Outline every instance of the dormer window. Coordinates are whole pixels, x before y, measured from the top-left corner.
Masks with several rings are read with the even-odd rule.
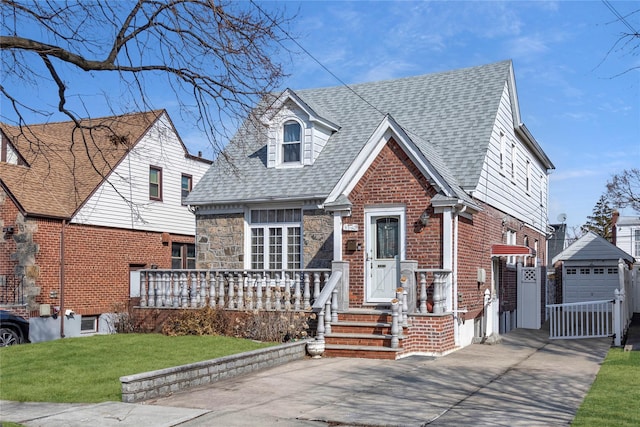
[[[286,122],[283,127],[282,156],[282,163],[300,163],[301,159],[301,148],[302,144],[301,135],[301,127],[298,122],[290,120]]]

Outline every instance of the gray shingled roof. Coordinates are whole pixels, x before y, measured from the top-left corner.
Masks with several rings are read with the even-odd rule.
[[[249,130],[248,122],[229,144],[224,153],[232,162],[232,166],[220,155],[188,197],[187,202],[194,205],[231,203],[245,201],[326,198],[357,155],[386,114],[390,114],[405,130],[427,159],[460,197],[461,187],[471,189],[477,186],[504,87],[510,77],[511,61],[427,75],[354,85],[350,88],[342,86],[294,91],[311,109],[341,126],[340,130],[334,133],[313,165],[300,168],[278,169],[266,167],[266,133]]]
[[[621,249],[611,243],[602,237],[591,231],[589,231],[553,258],[552,263],[554,264],[559,261],[586,261],[605,260],[614,261],[620,259],[633,263],[634,258]]]

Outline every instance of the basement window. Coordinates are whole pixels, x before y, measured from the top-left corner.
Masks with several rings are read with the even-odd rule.
[[[82,335],[83,334],[97,333],[97,327],[98,315],[93,315],[91,316],[81,316],[81,324],[80,326]]]

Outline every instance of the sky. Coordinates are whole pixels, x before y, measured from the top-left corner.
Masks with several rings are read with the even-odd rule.
[[[617,11],[637,33],[640,29],[640,7],[640,2],[564,1],[457,1],[439,2],[389,1],[279,1],[257,2],[266,10],[280,9],[296,16],[287,31],[297,41],[284,44],[292,52],[281,57],[287,77],[283,80],[281,88],[302,89],[360,83],[425,74],[481,65],[509,59],[513,61],[522,120],[555,165],[550,177],[549,223],[558,223],[560,214],[564,214],[569,228],[584,224],[602,194],[608,179],[626,169],[640,168],[640,48],[637,40],[633,45],[620,43],[621,34],[632,31],[613,14]],[[194,125],[174,111],[176,100],[167,97],[166,92],[159,87],[154,107],[167,109],[180,135],[191,152],[208,154],[204,138],[194,131]],[[96,117],[108,109],[95,98],[90,103]],[[630,209],[620,211],[622,215],[634,215]]]

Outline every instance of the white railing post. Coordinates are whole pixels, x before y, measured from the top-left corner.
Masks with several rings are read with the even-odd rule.
[[[301,292],[300,279],[300,275],[299,273],[295,273],[294,278],[294,309],[295,311],[299,311],[301,307]]]
[[[216,306],[216,277],[213,271],[212,270],[209,274],[209,306],[213,308],[214,307]]]
[[[237,283],[237,291],[236,295],[237,303],[237,307],[240,311],[244,309],[244,281],[242,275],[242,273],[237,273],[237,278],[234,283]]]
[[[398,321],[400,307],[400,303],[398,299],[393,299],[391,302],[392,313],[391,332],[391,348],[398,348],[399,344],[399,319]]]
[[[332,292],[331,303],[331,321],[335,323],[338,322],[338,289],[334,288]]]
[[[264,275],[256,274],[255,276],[254,274],[256,286],[256,309],[258,310],[262,310],[263,306],[263,287],[266,282],[265,283]]]
[[[292,286],[292,281],[291,277],[289,273],[285,273],[284,275],[283,273],[284,280],[283,278],[284,286],[284,310],[286,311],[290,311],[292,306],[291,301],[291,297],[292,295],[291,290]]]
[[[303,304],[304,310],[308,310],[311,308],[310,301],[311,294],[310,293],[310,277],[309,273],[304,273],[304,277],[303,298]]]
[[[228,276],[228,289],[227,296],[228,300],[227,307],[232,310],[235,309],[235,304],[234,300],[235,296],[235,288],[234,290],[235,284],[235,277],[233,272],[231,272]]]
[[[420,313],[424,313],[422,314],[428,313],[427,304],[426,276],[427,276],[425,272],[420,272],[419,274],[420,292]]]
[[[319,340],[324,340],[325,336],[325,312],[324,308],[322,309],[321,309],[318,315],[317,335],[316,339]]]
[[[218,305],[221,309],[225,307],[225,290],[224,281],[225,283],[224,274],[220,271],[218,274],[217,272],[218,294]]]
[[[150,274],[151,273],[143,272],[141,273],[140,274],[140,306],[142,307],[146,307],[147,305],[147,280]]]
[[[326,301],[325,308],[325,333],[330,335],[331,331],[332,312],[331,307],[331,301],[330,299]]]
[[[192,272],[187,276],[189,276],[190,282],[190,290],[191,288],[190,295],[190,307],[193,308],[197,308],[198,306],[198,299],[199,295],[198,290],[198,282],[196,274]]]
[[[320,294],[320,273],[316,272],[313,274],[314,278],[314,284],[313,282],[314,288],[313,297],[314,303],[318,298]]]
[[[206,301],[207,299],[207,286],[206,273],[202,272],[200,272],[199,274],[198,272],[200,279],[200,295],[198,307],[203,307],[207,305]]]
[[[180,283],[179,277],[177,273],[173,273],[170,275],[170,279],[172,283],[172,307],[177,309],[180,305],[181,292]]]
[[[248,310],[253,310],[254,306],[254,292],[253,290],[255,281],[251,275],[248,273],[244,275],[244,280],[246,284],[246,295],[245,299],[246,301],[245,305]]]
[[[282,307],[282,301],[281,303],[282,295],[282,290],[281,288],[282,284],[282,280],[279,275],[280,274],[276,274],[275,277],[276,284],[275,291],[275,307],[274,307],[276,311],[281,311]]]

